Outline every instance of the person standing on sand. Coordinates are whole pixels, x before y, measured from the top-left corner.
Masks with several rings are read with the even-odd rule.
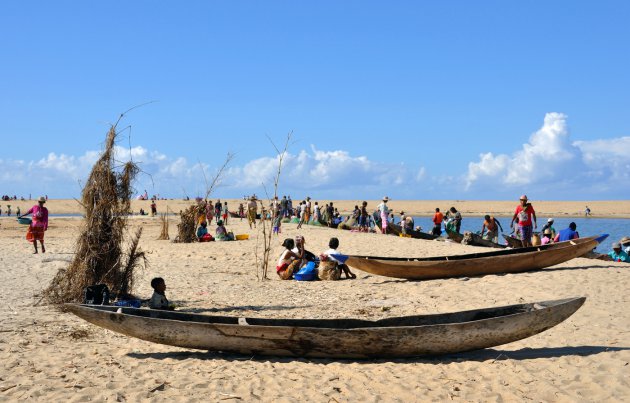
[[[287,199],[287,213],[286,217],[291,218],[291,217],[293,213],[293,202],[290,195],[289,195]]]
[[[227,201],[225,202],[224,203],[222,209],[222,216],[223,220],[226,225],[228,224],[229,211],[228,210],[228,205]]]
[[[250,229],[252,229],[252,223],[254,228],[256,228],[256,227],[257,205],[255,196],[252,196],[247,204],[247,213]]]
[[[532,239],[533,228],[537,228],[536,215],[533,206],[529,203],[526,195],[522,195],[520,198],[520,203],[517,207],[511,222],[510,227],[513,227],[514,223],[518,221],[518,229],[523,248],[532,246],[531,237]]]
[[[307,218],[306,208],[307,210],[307,205],[305,201],[302,201],[300,204],[300,219],[298,224],[297,229],[300,229],[305,221],[306,216]]]
[[[440,236],[441,234],[441,228],[444,217],[443,213],[441,213],[439,208],[435,208],[435,213],[432,220],[434,224],[434,226],[431,232],[433,236]]]
[[[361,232],[368,232],[369,224],[368,226],[369,215],[367,209],[367,202],[363,201],[361,206],[359,220],[359,228]]]
[[[29,209],[24,215],[17,217],[21,218],[32,213],[32,221],[27,231],[26,239],[34,244],[34,254],[38,254],[37,241],[39,240],[41,245],[42,253],[45,253],[44,238],[44,233],[48,227],[48,209],[44,205],[47,199],[43,196],[38,199],[38,204]]]
[[[387,205],[387,203],[389,200],[388,196],[384,196],[386,197],[383,197],[382,202],[377,207],[378,210],[380,214],[381,220],[381,226],[382,232],[383,234],[387,234],[387,230],[389,213],[389,209]]]
[[[311,218],[312,212],[312,207],[311,198],[308,196],[307,195],[305,205],[306,207],[304,211],[305,214],[304,221],[307,225],[308,224]]]
[[[157,214],[157,206],[155,202],[156,201],[152,201],[150,206],[151,210],[151,216],[156,216]]]
[[[222,204],[220,200],[220,198],[215,204],[214,208],[215,218],[218,225],[218,221],[221,220],[221,216]]]
[[[238,208],[238,212],[240,219],[241,222],[244,216],[244,208],[243,203],[240,203]]]

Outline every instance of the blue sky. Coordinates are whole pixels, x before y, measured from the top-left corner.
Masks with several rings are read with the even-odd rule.
[[[385,195],[407,199],[514,199],[525,192],[533,199],[629,199],[630,193],[630,53],[630,4],[622,1],[442,2],[296,1],[186,2],[120,1],[98,2],[4,2],[0,7],[0,52],[0,132],[4,146],[0,148],[0,193],[76,197],[107,131],[107,124],[128,108],[152,100],[158,101],[129,113],[121,127],[132,126],[121,137],[120,160],[131,154],[149,175],[140,176],[136,188],[167,197],[202,194],[205,186],[200,164],[209,177],[231,151],[236,155],[217,193],[227,198],[262,191],[261,182],[271,187],[275,152],[266,136],[281,144],[289,130],[295,134],[281,179],[280,193],[319,198],[375,198]]]

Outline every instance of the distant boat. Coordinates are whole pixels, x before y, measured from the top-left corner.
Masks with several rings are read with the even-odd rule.
[[[469,244],[476,246],[490,247],[499,248],[505,248],[506,246],[494,242],[489,240],[484,239],[479,235],[474,233],[470,233],[472,237],[471,243]],[[448,229],[446,231],[449,238],[450,239],[458,243],[461,243],[464,237],[464,235],[455,231],[452,231]]]
[[[410,238],[429,240],[435,240],[440,236],[438,236],[420,231],[418,231],[411,229],[406,229],[405,232]],[[387,228],[388,232],[394,235],[399,236],[403,233],[402,226],[400,225],[389,222]]]
[[[508,235],[503,234],[503,236],[506,241],[508,246],[512,248],[522,248],[522,241],[519,239],[515,237]]]
[[[415,280],[420,280],[507,273],[516,273],[540,269],[558,264],[583,255],[593,249],[609,235],[605,234],[599,237],[592,237],[534,247],[515,249],[505,249],[489,252],[449,256],[408,258],[404,257],[388,257],[341,255],[333,255],[334,258],[352,267],[366,272],[383,276]]]
[[[412,238],[418,239],[433,240],[439,238],[439,236],[419,231],[408,229],[404,232]],[[387,232],[388,234],[398,236],[403,233],[402,226],[388,221]],[[380,228],[382,228],[382,220],[378,212],[374,212],[372,216],[376,225]]]
[[[286,319],[244,318],[193,314],[179,312],[109,306],[66,304],[68,310],[86,321],[110,330],[147,341],[185,348],[230,352],[251,355],[342,358],[407,357],[458,353],[497,346],[526,338],[544,331],[564,321],[583,305],[585,297],[481,309],[442,314],[395,317],[375,321],[356,319]]]

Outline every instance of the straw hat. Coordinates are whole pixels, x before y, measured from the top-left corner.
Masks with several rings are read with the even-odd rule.
[[[554,221],[554,219],[552,218],[550,218],[546,221],[549,223],[553,223]]]
[[[38,200],[38,202],[45,203],[46,203],[46,199],[45,196],[40,196]]]
[[[382,200],[385,202],[389,201],[389,197],[388,196],[384,196]]]
[[[529,198],[525,195],[521,195],[519,200],[523,200],[527,201],[528,199]]]
[[[630,243],[630,237],[626,236],[622,238],[619,242],[620,243],[626,245],[624,244]]]
[[[621,244],[618,242],[616,242],[612,244],[612,249],[621,249]]]

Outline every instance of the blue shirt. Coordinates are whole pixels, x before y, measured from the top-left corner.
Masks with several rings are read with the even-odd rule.
[[[560,231],[558,235],[559,235],[558,241],[560,242],[564,241],[568,241],[573,239],[579,237],[578,233],[570,228],[566,228],[566,229]]]
[[[614,250],[610,252],[609,251],[608,256],[612,258],[613,261],[618,262],[630,262],[630,256],[624,251],[622,249],[618,255]]]

